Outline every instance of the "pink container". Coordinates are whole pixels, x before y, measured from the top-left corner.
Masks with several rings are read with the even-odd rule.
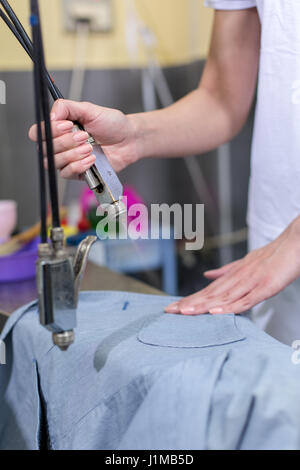
[[[134,188],[128,185],[124,185],[123,195],[126,199],[127,210],[132,206],[137,204],[141,204],[146,205],[144,201]],[[85,188],[82,193],[80,201],[81,210],[86,214],[90,209],[92,207],[98,205],[93,192],[89,188]],[[136,217],[131,217],[127,216],[129,221]]]
[[[16,226],[17,220],[17,205],[15,201],[9,200],[2,200],[0,203],[0,243],[7,241],[10,237]]]

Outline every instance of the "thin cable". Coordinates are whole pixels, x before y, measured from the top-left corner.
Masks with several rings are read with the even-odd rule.
[[[33,46],[32,42],[18,18],[14,11],[6,0],[0,0],[0,3],[6,12],[10,19],[10,21],[0,8],[0,16],[18,40],[32,60],[33,54]],[[44,74],[45,72],[49,90],[55,102],[57,99],[64,99],[64,97],[46,68],[45,66]],[[82,130],[84,130],[83,126],[80,123],[76,122],[74,123]]]
[[[0,0],[0,4],[5,8],[5,11],[9,12],[11,22],[0,8],[0,16],[20,43],[31,59],[33,59],[33,46],[32,42],[25,31],[17,17],[10,6],[8,10],[7,9],[8,2],[6,2],[4,7],[4,0]],[[55,101],[59,99],[64,99],[64,97],[45,67],[44,72],[46,76],[49,91]],[[79,122],[75,121],[74,124],[78,126],[80,130],[84,130],[84,128]],[[16,25],[20,25],[22,27],[18,26],[18,30],[17,31]]]
[[[36,65],[40,87],[41,104],[45,125],[46,147],[47,151],[48,169],[51,207],[52,211],[52,224],[54,228],[60,227],[60,221],[58,195],[56,173],[54,158],[53,144],[50,117],[50,108],[48,98],[46,81],[45,80],[45,61],[44,56],[42,36],[40,24],[40,20],[38,2],[37,0],[31,0],[31,21],[33,37],[34,49],[36,48],[34,55],[36,58]]]
[[[0,16],[18,40],[32,60],[33,56],[33,46],[32,42],[18,18],[17,16],[9,4],[7,0],[0,0],[0,3],[9,17],[7,17],[0,8]],[[54,101],[60,99],[64,99],[64,97],[57,86],[44,65],[44,72],[46,76],[48,87]],[[74,124],[77,125],[80,130],[84,130],[84,128],[79,122],[75,121]]]
[[[7,0],[0,0],[0,2],[3,8],[6,12],[9,17],[17,30],[22,37],[24,41],[27,45],[28,46],[31,41],[28,35],[23,26],[19,20],[17,16]]]

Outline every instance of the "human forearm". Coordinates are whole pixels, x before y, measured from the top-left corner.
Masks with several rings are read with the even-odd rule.
[[[171,157],[186,156],[210,151],[232,138],[238,130],[238,126],[234,122],[230,113],[217,98],[203,87],[202,86],[171,106],[162,110],[132,115],[128,116],[135,130],[135,136],[139,158],[154,157]]]
[[[199,87],[194,91],[173,105],[163,110],[146,113],[131,115],[129,117],[134,129],[138,157],[174,157],[207,152],[227,141],[237,134],[247,118],[254,97],[256,82],[259,56],[260,26],[256,9],[231,12],[216,12],[210,51]]]

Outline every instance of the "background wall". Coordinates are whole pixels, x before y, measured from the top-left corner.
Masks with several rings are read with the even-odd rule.
[[[157,53],[162,65],[167,66],[187,63],[205,57],[207,51],[213,14],[211,10],[204,7],[202,0],[136,0],[136,5],[138,12],[156,34],[158,41]],[[89,44],[89,51],[86,62],[89,68],[122,68],[130,66],[130,59],[125,41],[127,6],[127,0],[112,0],[113,5],[114,25],[112,33],[93,34]],[[75,34],[65,32],[63,26],[61,0],[40,0],[41,13],[42,17],[48,67],[55,69],[67,69],[72,67],[75,53]],[[0,70],[26,70],[31,69],[31,64],[20,47],[12,37],[7,28],[1,25],[0,30]],[[11,4],[28,30],[29,0],[11,0]],[[140,47],[137,65],[141,66],[145,64],[145,59],[142,49]]]

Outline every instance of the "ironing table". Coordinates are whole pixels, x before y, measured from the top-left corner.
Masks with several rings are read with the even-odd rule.
[[[300,386],[300,368],[292,361],[294,350],[278,342],[257,328],[246,316],[222,315],[185,316],[164,314],[164,306],[177,299],[163,296],[108,291],[80,293],[78,308],[78,322],[75,332],[76,341],[64,352],[52,344],[51,333],[39,324],[37,302],[21,308],[10,317],[0,338],[6,346],[6,365],[0,366],[0,395],[1,409],[0,432],[0,449],[109,450],[159,449],[170,450],[215,449],[234,450],[257,449],[300,449],[300,403],[298,398]]]

